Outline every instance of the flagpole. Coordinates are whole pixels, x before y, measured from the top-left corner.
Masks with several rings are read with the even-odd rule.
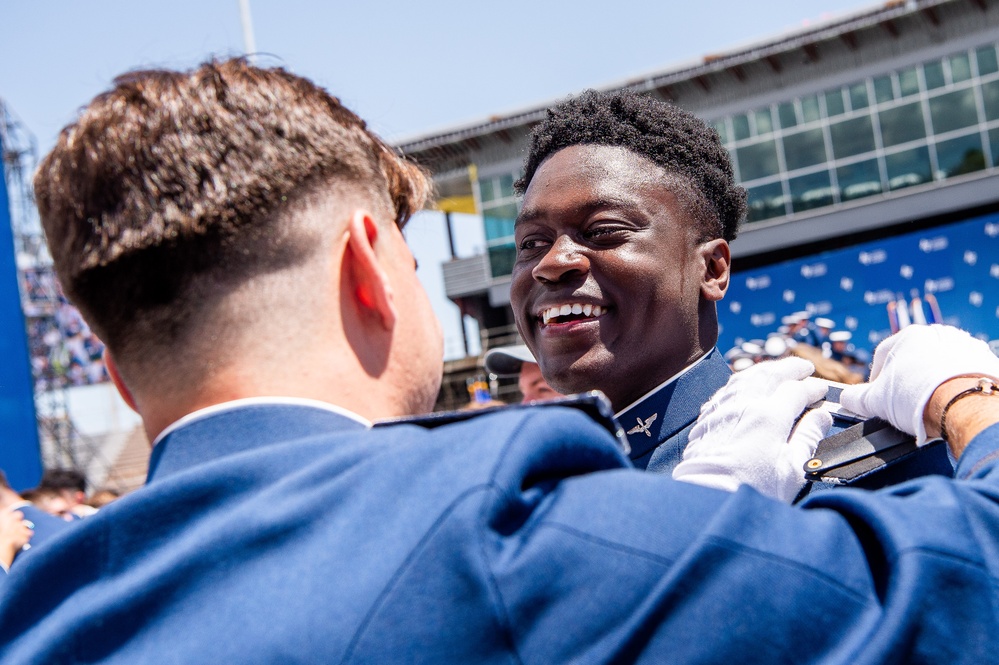
[[[255,64],[255,60],[256,48],[249,2],[249,0],[239,0],[240,11],[244,45],[244,49],[247,59],[251,64]]]

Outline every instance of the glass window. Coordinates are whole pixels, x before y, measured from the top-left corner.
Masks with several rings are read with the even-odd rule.
[[[514,235],[513,224],[516,218],[518,212],[517,205],[513,203],[494,207],[483,210],[483,215],[485,221],[487,241]]]
[[[983,100],[986,119],[990,121],[999,119],[999,81],[992,81],[981,84],[981,89]]]
[[[512,269],[515,263],[516,257],[516,249],[513,243],[505,245],[492,247],[488,249],[491,273],[494,278],[501,277],[512,274]]]
[[[845,107],[841,88],[825,93],[826,111],[828,117],[833,117],[841,114],[845,112]]]
[[[873,81],[875,93],[875,97],[878,103],[882,103],[892,101],[894,97],[893,83],[890,75],[875,77]]]
[[[992,166],[999,166],[999,128],[988,131],[988,137],[992,158]]]
[[[881,111],[879,115],[883,143],[887,147],[896,145],[925,137],[925,127],[920,103],[916,102],[894,108]]]
[[[484,203],[491,201],[497,197],[494,194],[493,179],[483,179],[479,180],[480,197],[480,201]]]
[[[783,136],[783,143],[787,170],[794,170],[823,163],[827,160],[822,129],[814,129]]]
[[[840,197],[842,201],[847,201],[877,194],[882,191],[882,187],[877,160],[871,159],[864,161],[839,167],[836,172],[840,191]]]
[[[749,138],[750,134],[748,117],[744,114],[740,114],[732,117],[733,132],[736,140],[741,140]]]
[[[813,95],[812,96],[800,98],[803,122],[812,122],[820,120],[820,113],[818,100],[817,96]]]
[[[499,192],[501,198],[514,197],[514,190],[513,186],[514,178],[512,174],[509,174],[499,177]],[[516,216],[516,211],[513,215]]]
[[[781,127],[786,129],[791,128],[797,125],[797,121],[795,109],[793,102],[783,102],[778,107],[778,115]]]
[[[754,112],[756,124],[756,131],[758,136],[761,135],[772,133],[773,129],[773,123],[771,113],[769,108],[761,109]]]
[[[483,217],[486,237],[487,242],[511,238],[515,235],[514,227],[516,212],[516,206],[501,206],[500,208],[484,211]],[[509,207],[513,207],[513,216],[505,216],[510,214]]]
[[[869,106],[866,83],[860,82],[850,86],[849,93],[852,110],[857,110],[865,108]]]
[[[792,206],[794,213],[830,205],[834,202],[833,191],[830,182],[830,176],[826,170],[816,173],[789,179],[789,186]]]
[[[870,116],[862,116],[830,125],[831,142],[833,151],[837,159],[861,154],[873,151],[875,147],[875,143],[872,120]]]
[[[931,177],[931,171],[928,147],[924,146],[918,148],[907,150],[891,155],[887,155],[885,159],[888,181],[888,188],[892,191],[930,181]]]
[[[964,89],[934,97],[929,100],[930,115],[934,132],[938,134],[978,124],[977,109],[972,89]]]
[[[769,140],[742,147],[737,150],[737,155],[741,180],[749,181],[777,174],[779,171],[775,140]]]
[[[905,97],[919,92],[919,83],[917,71],[914,67],[898,72],[899,85],[901,96]]]
[[[952,82],[956,83],[970,79],[971,77],[970,59],[967,53],[960,53],[949,58]]]
[[[986,167],[984,153],[979,132],[937,143],[937,159],[940,171],[937,176],[951,177],[982,170]]]
[[[783,194],[781,183],[777,182],[747,189],[748,205],[747,222],[753,222],[786,215],[785,198]]]
[[[718,132],[720,139],[723,144],[729,142],[727,127],[724,119],[716,121],[712,124],[714,129]]]
[[[999,71],[999,63],[997,61],[996,51],[994,45],[988,45],[977,49],[976,54],[979,76],[985,76]]]
[[[928,90],[936,89],[945,85],[945,80],[942,61],[932,61],[924,64],[924,76]]]

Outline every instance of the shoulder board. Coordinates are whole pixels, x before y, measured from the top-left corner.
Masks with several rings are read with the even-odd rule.
[[[820,441],[814,456],[805,463],[804,470],[807,480],[822,481],[833,484],[847,484],[887,467],[919,451],[914,438],[896,429],[884,420],[872,418],[842,430]]]

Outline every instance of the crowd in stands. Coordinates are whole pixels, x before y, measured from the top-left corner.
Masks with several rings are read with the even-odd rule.
[[[70,386],[91,385],[107,381],[108,377],[103,358],[104,345],[92,332],[75,307],[68,303],[50,269],[33,268],[21,271],[31,364],[36,390],[42,391]]]
[[[761,361],[793,356],[801,357],[813,363],[816,368],[815,375],[825,379],[850,384],[861,383],[868,378],[871,357],[868,351],[853,344],[851,331],[837,329],[835,321],[824,317],[812,319],[808,312],[802,311],[783,317],[780,328],[768,335],[767,339],[753,339],[737,345],[726,352],[725,357],[734,371],[742,371]]]

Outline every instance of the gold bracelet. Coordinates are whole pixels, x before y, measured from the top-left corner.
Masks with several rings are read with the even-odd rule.
[[[948,401],[941,412],[940,425],[940,438],[949,443],[949,439],[946,429],[946,419],[948,412],[953,405],[960,400],[970,395],[979,394],[990,396],[999,396],[999,385],[990,377],[977,377],[978,384],[975,387],[964,390],[958,393]]]

